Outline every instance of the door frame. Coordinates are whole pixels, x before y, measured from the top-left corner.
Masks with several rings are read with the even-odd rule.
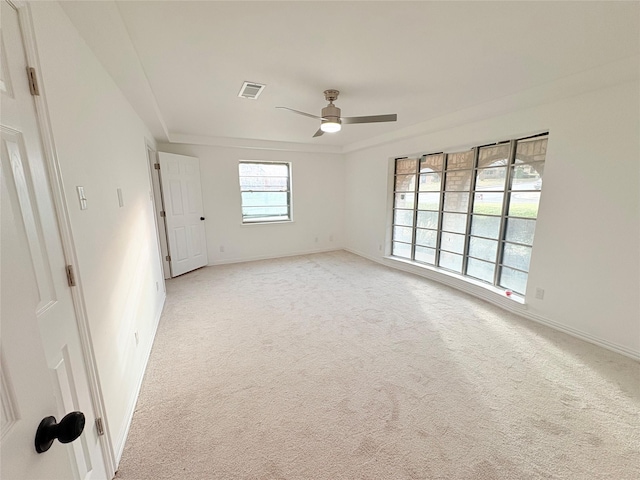
[[[160,176],[160,170],[155,167],[159,164],[157,152],[147,140],[147,145],[148,165],[153,205],[156,228],[156,236],[158,241],[159,249],[161,256],[161,262],[163,269],[164,280],[171,279],[171,267],[167,258],[168,254],[168,244],[165,218],[160,213],[165,211],[162,187]]]
[[[81,277],[79,271],[77,254],[75,247],[60,165],[58,158],[46,100],[45,87],[42,77],[33,22],[29,4],[24,0],[6,0],[16,8],[25,50],[27,64],[36,69],[36,77],[39,88],[39,96],[33,96],[42,145],[43,160],[47,168],[50,188],[66,264],[75,266],[76,287],[70,288],[82,350],[93,407],[96,418],[102,418],[105,435],[99,436],[103,458],[107,475],[111,478],[115,475],[116,469],[115,455],[110,433],[91,335]]]

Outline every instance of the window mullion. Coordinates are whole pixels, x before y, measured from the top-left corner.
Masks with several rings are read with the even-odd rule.
[[[464,244],[463,253],[462,275],[466,275],[468,260],[468,253],[470,241],[471,224],[473,204],[475,196],[474,194],[476,186],[476,174],[478,166],[479,152],[479,148],[474,146],[474,158],[471,171],[471,175],[469,191],[469,199],[468,204]]]
[[[290,220],[292,220],[291,211],[291,178],[290,165],[287,164],[287,215]]]
[[[446,167],[448,159],[448,154],[443,154],[443,159],[441,173],[441,178],[440,199],[438,213],[438,221],[436,241],[436,248],[435,253],[434,266],[439,266],[441,243],[442,231],[444,207],[444,200],[446,184]]]
[[[510,153],[506,173],[504,197],[500,222],[500,228],[498,238],[498,245],[496,253],[496,267],[494,273],[494,286],[498,286],[502,267],[503,252],[506,230],[507,216],[509,209],[511,197],[510,193],[511,189],[511,175],[512,167],[515,163],[517,141],[513,139],[510,143]]]
[[[416,158],[416,177],[414,183],[414,194],[413,217],[413,224],[411,246],[411,260],[415,261],[415,252],[417,232],[418,202],[419,189],[420,175],[420,168],[421,158]]]
[[[391,224],[391,254],[393,255],[394,250],[395,234],[395,215],[397,208],[396,202],[397,190],[398,160],[405,157],[394,158],[393,190],[393,202]]]

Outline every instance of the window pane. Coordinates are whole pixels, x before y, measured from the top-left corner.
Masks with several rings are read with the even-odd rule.
[[[490,261],[495,263],[496,259],[497,252],[498,242],[493,240],[489,240],[473,237],[471,237],[469,247],[469,256],[470,256],[485,260]]]
[[[541,188],[544,169],[544,162],[536,162],[538,163],[517,165],[512,168],[511,190],[540,190]]]
[[[491,166],[507,166],[510,152],[510,143],[503,143],[496,145],[488,146],[480,148],[479,152],[478,167],[483,168]]]
[[[413,210],[403,210],[395,209],[394,212],[394,225],[400,225],[413,226],[414,213]]]
[[[437,229],[438,225],[438,212],[422,211],[418,211],[417,216],[417,226],[419,227]]]
[[[469,195],[468,193],[456,192],[446,192],[445,194],[443,210],[447,211],[458,212],[468,212]]]
[[[420,176],[419,191],[440,191],[441,187],[441,175],[438,173],[430,173],[428,174],[421,174]]]
[[[507,167],[499,167],[497,168],[490,168],[478,170],[476,174],[476,191],[501,191],[505,190],[506,176]]]
[[[444,154],[437,154],[435,155],[429,155],[422,158],[420,162],[420,172],[438,171],[442,170],[444,158]]]
[[[288,178],[288,164],[268,163],[239,163],[239,172],[240,176],[267,177],[281,177]]]
[[[502,267],[501,270],[499,285],[503,287],[511,290],[517,293],[524,295],[526,291],[527,277],[526,273],[511,269],[507,267]]]
[[[416,246],[415,251],[415,260],[433,265],[435,264],[435,249],[431,248]]]
[[[398,241],[410,243],[412,242],[413,230],[411,227],[395,226],[393,229],[393,240]]]
[[[395,174],[409,174],[416,173],[417,167],[417,159],[397,159],[396,162],[396,169]]]
[[[418,195],[419,202],[418,203],[418,210],[438,210],[440,202],[440,192],[435,193],[427,192],[420,192]]]
[[[288,200],[288,194],[285,192],[241,192],[243,207],[275,206],[287,206]]]
[[[461,273],[462,267],[462,257],[461,255],[445,252],[440,252],[440,259],[439,266],[452,270],[456,272]]]
[[[465,233],[466,229],[467,214],[449,213],[443,213],[443,219],[442,230],[451,232],[460,233]]]
[[[509,218],[507,220],[506,233],[505,237],[507,241],[512,242],[520,243],[528,245],[532,245],[534,236],[536,222],[533,220],[517,219]]]
[[[472,170],[465,170],[463,171],[454,171],[446,173],[445,184],[445,190],[450,191],[469,191],[471,182]]]
[[[474,194],[473,213],[488,215],[502,215],[502,210],[504,197],[504,193],[490,192],[484,192],[480,193],[478,192]]]
[[[528,192],[514,192],[510,194],[510,202],[508,215],[513,216],[529,218],[537,218],[540,197],[540,193]]]
[[[473,215],[471,223],[471,235],[497,239],[499,235],[500,227],[500,217],[494,217],[477,215]]]
[[[277,191],[284,192],[288,191],[288,177],[240,177],[240,183],[241,191]]]
[[[446,170],[457,169],[469,169],[472,167],[474,156],[474,151],[470,150],[465,152],[451,153],[447,155],[447,163]]]
[[[277,219],[288,219],[288,206],[256,207],[244,207],[243,205],[242,210],[243,220],[254,220],[261,219],[266,220],[270,217],[280,217]]]
[[[415,181],[416,175],[397,175],[395,181],[395,190],[400,192],[409,191],[415,191]]]
[[[395,193],[395,201],[394,205],[396,208],[413,209],[415,200],[415,193]]]
[[[528,271],[530,262],[531,252],[531,247],[506,243],[504,245],[502,264],[521,270]]]
[[[540,137],[538,138],[518,141],[516,149],[516,163],[540,161],[544,161],[546,156],[548,137]]]
[[[468,261],[466,274],[476,278],[493,284],[494,279],[495,264],[477,260],[469,257]]]
[[[393,242],[392,247],[392,255],[405,258],[410,259],[411,255],[411,245],[397,242]]]
[[[465,236],[463,235],[443,232],[441,236],[441,249],[457,253],[463,253],[464,247]]]
[[[416,234],[416,245],[426,246],[431,247],[435,247],[437,238],[437,231],[435,230],[417,229]]]

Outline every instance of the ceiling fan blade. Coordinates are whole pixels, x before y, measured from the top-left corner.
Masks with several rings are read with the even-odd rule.
[[[277,107],[275,108],[288,110],[294,113],[295,113],[312,118],[317,119],[321,119],[323,118],[316,115],[311,114],[296,110],[286,107]]]
[[[325,132],[320,129],[318,129],[318,131],[313,135],[314,139],[316,137],[322,136],[324,133]]]
[[[362,116],[356,117],[342,117],[341,120],[343,124],[371,123],[384,122],[390,122],[397,121],[397,114],[387,114],[385,115]]]

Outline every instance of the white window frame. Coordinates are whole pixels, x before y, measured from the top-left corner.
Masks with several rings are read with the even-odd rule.
[[[238,184],[240,188],[241,216],[242,225],[270,224],[279,223],[289,223],[293,221],[292,194],[292,173],[291,162],[254,160],[240,160],[238,164]],[[282,165],[287,167],[287,189],[282,191],[287,193],[287,213],[286,217],[280,215],[271,217],[267,216],[263,217],[249,217],[245,215],[245,207],[252,207],[244,204],[242,193],[247,191],[242,189],[242,180],[243,176],[240,173],[240,166],[244,164],[259,165]],[[263,190],[267,192],[274,190]],[[255,191],[262,191],[260,190],[252,190]]]

